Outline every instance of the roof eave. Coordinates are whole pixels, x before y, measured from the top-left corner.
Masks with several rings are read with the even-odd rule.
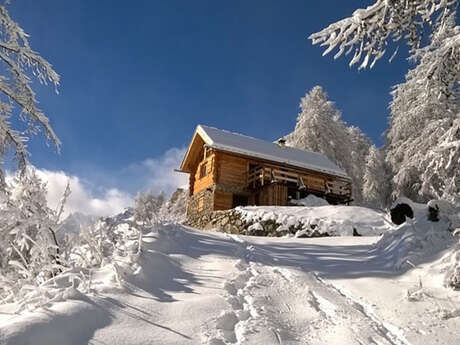
[[[304,169],[316,171],[329,175],[346,179],[351,182],[351,178],[346,174],[340,174],[336,172],[324,169],[319,167],[313,166],[308,167],[297,164],[293,162],[285,161],[277,161],[272,159],[268,156],[261,154],[252,154],[252,155],[247,152],[241,151],[218,145],[214,144],[208,146],[214,149],[225,152],[232,153],[240,155],[251,158],[251,157],[265,160],[271,162],[275,164],[283,164],[295,168],[300,169]]]

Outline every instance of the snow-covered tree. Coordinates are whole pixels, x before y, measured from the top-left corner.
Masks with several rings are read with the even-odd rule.
[[[397,85],[392,93],[393,99],[390,105],[391,114],[389,128],[386,134],[386,159],[391,169],[393,180],[394,196],[404,195],[416,200],[424,202],[432,198],[445,198],[456,203],[460,202],[459,190],[460,186],[459,177],[457,172],[459,163],[458,126],[460,111],[459,92],[458,88],[460,79],[460,61],[455,54],[440,55],[441,49],[459,34],[460,28],[455,26],[453,17],[443,23],[433,35],[431,42],[427,47],[417,50],[412,58],[418,65],[407,73],[405,83]],[[444,70],[450,69],[449,75],[439,75],[432,67],[438,64],[443,65]]]
[[[186,206],[188,198],[188,190],[186,189],[178,188],[172,195],[170,199],[163,205],[161,211],[160,210],[162,221],[172,223],[180,223],[185,220],[186,212]]]
[[[364,202],[371,206],[381,208],[387,205],[389,193],[389,181],[387,171],[387,167],[385,163],[383,152],[374,145],[371,145],[366,159],[363,178],[363,190],[362,188]]]
[[[55,234],[62,209],[55,211],[48,208],[46,201],[46,186],[37,176],[32,168],[28,168],[26,142],[29,137],[43,131],[46,137],[59,149],[60,142],[49,123],[48,119],[38,107],[38,102],[31,86],[33,81],[29,76],[34,76],[42,84],[52,83],[56,88],[59,83],[59,77],[48,62],[30,47],[29,37],[17,23],[11,19],[5,6],[0,4],[0,63],[1,67],[0,78],[0,297],[4,302],[22,295],[21,288],[36,286],[55,274],[61,269],[60,254]],[[5,180],[2,163],[7,152],[14,152],[18,164],[19,172],[13,184],[9,185]]]
[[[394,196],[405,195],[415,200],[426,201],[431,198],[445,198],[457,203],[459,186],[456,166],[459,164],[456,126],[459,115],[460,37],[460,27],[455,25],[455,17],[458,6],[458,0],[376,0],[374,4],[364,9],[357,9],[352,16],[330,25],[321,31],[310,36],[314,44],[319,43],[326,48],[325,54],[337,48],[336,59],[344,53],[354,53],[349,65],[361,62],[360,68],[371,66],[386,52],[389,41],[407,40],[411,49],[412,59],[419,64],[406,75],[406,82],[397,86],[394,91],[391,106],[390,128],[387,132],[386,159],[393,175]],[[431,38],[424,48],[420,48],[423,36],[427,28],[431,29]]]
[[[460,206],[460,115],[458,112],[457,118],[453,120],[450,127],[438,140],[435,146],[427,154],[425,158],[427,168],[423,172],[421,178],[422,182],[420,194],[429,198],[444,199]]]
[[[142,193],[138,193],[135,199],[134,212],[134,216],[135,220],[144,224],[145,225],[152,225],[160,221],[161,217],[162,208],[165,202],[165,196],[163,193],[155,194],[150,190],[147,191]]]
[[[335,106],[333,101],[329,101],[326,93],[321,86],[316,86],[302,98],[299,106],[301,111],[298,115],[295,130],[286,137],[287,144],[299,148],[322,153],[331,159],[336,163],[339,159],[345,133],[345,126],[340,117],[340,112]]]
[[[54,71],[49,63],[30,47],[28,36],[18,24],[11,19],[5,6],[0,5],[0,60],[2,68],[0,74],[0,163],[8,149],[12,148],[15,152],[19,168],[24,169],[27,162],[27,151],[25,142],[29,136],[37,134],[40,130],[59,148],[60,142],[49,123],[48,119],[38,107],[38,103],[31,85],[33,80],[27,75],[33,74],[39,82],[45,84],[49,82],[57,86],[59,82],[59,75]],[[11,116],[15,116],[25,124],[21,127],[13,128],[13,124],[21,123]],[[4,176],[0,168],[0,180],[5,188],[3,181]]]
[[[320,86],[316,86],[301,99],[300,107],[301,111],[298,116],[296,126],[294,131],[286,137],[288,145],[301,149],[322,153],[339,166],[344,169],[351,178],[353,183],[353,199],[359,204],[362,200],[362,190],[363,168],[365,164],[365,160],[371,143],[357,127],[347,127],[346,123],[342,121],[340,112],[335,106],[333,102],[329,100],[324,90]]]
[[[428,25],[434,27],[442,24],[457,8],[457,0],[376,0],[374,4],[364,9],[358,9],[349,17],[329,25],[328,27],[310,36],[312,43],[327,47],[323,55],[327,54],[336,48],[339,48],[334,58],[340,57],[343,53],[347,54],[354,53],[349,66],[362,62],[359,68],[365,68],[370,64],[370,68],[385,54],[389,41],[407,40],[412,51],[418,48]],[[458,57],[460,46],[460,39],[451,40],[449,49],[455,50],[455,53]],[[434,67],[439,69],[439,73],[443,75],[449,72],[444,70],[440,64]],[[390,57],[390,61],[396,52]]]
[[[37,286],[56,274],[62,269],[59,246],[56,236],[63,204],[59,206],[57,212],[47,207],[46,194],[46,186],[38,177],[32,168],[28,168],[17,176],[7,190],[9,197],[0,206],[0,295],[5,298],[16,294],[20,295],[20,288],[25,285]],[[62,202],[64,203],[71,190],[67,187]]]
[[[366,157],[368,156],[369,150],[372,144],[369,140],[359,128],[355,126],[347,127],[348,141],[347,146],[343,149],[344,153],[342,159],[342,164],[349,175],[352,179],[353,183],[353,198],[356,203],[362,203],[363,199],[363,190],[364,168],[366,165]]]

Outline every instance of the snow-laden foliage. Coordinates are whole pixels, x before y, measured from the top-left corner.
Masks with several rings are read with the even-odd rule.
[[[18,312],[43,306],[53,301],[65,298],[68,289],[77,288],[83,292],[89,292],[96,288],[92,284],[94,271],[104,269],[109,271],[115,280],[121,285],[126,274],[132,274],[138,271],[137,259],[140,255],[144,226],[134,220],[134,213],[129,211],[114,217],[105,218],[82,228],[80,232],[55,233],[62,230],[61,215],[66,201],[71,192],[68,185],[56,210],[52,210],[47,206],[46,195],[46,186],[37,176],[32,168],[28,168],[12,181],[3,192],[0,207],[0,303],[16,303]]]
[[[352,194],[355,202],[359,204],[363,202],[363,182],[367,157],[371,146],[369,139],[364,135],[360,129],[354,126],[347,126],[345,122],[341,119],[341,114],[332,101],[328,100],[327,95],[321,86],[315,86],[312,90],[303,97],[300,104],[301,111],[298,116],[296,126],[294,131],[286,137],[288,145],[301,149],[319,152],[323,154],[336,164],[345,170],[352,180],[353,186]],[[376,170],[368,169],[368,178],[380,179],[380,173],[374,176],[370,175]],[[384,202],[384,199],[379,200],[379,202]],[[384,161],[378,164],[384,164]]]
[[[134,212],[134,219],[146,226],[150,226],[161,223],[179,223],[185,220],[186,205],[188,194],[186,190],[179,188],[173,194],[168,201],[163,193],[156,194],[150,190],[138,193],[135,199]]]
[[[185,215],[188,195],[188,191],[181,188],[178,188],[172,195],[170,199],[166,201],[166,196],[162,193],[156,194],[150,190],[138,193],[134,202],[134,219],[142,224],[146,226],[150,226],[161,223],[180,223],[185,220]]]
[[[427,25],[434,27],[441,25],[457,9],[457,0],[376,0],[374,4],[364,9],[358,9],[349,17],[334,23],[319,32],[312,34],[309,38],[316,44],[327,47],[323,55],[327,54],[336,48],[339,48],[334,58],[340,57],[343,53],[347,54],[354,53],[350,62],[350,66],[361,62],[359,69],[374,66],[375,62],[383,56],[387,50],[389,41],[407,40],[412,51],[419,47]],[[458,52],[460,45],[460,39],[451,42],[450,47]],[[439,64],[433,67],[442,75],[448,75],[448,71],[443,70]],[[391,60],[397,51],[389,58]]]
[[[362,204],[364,200],[363,189],[363,185],[365,169],[367,163],[366,158],[369,154],[369,150],[372,144],[369,140],[359,128],[355,126],[346,127],[347,134],[346,138],[346,145],[342,150],[342,154],[341,161],[344,168],[352,179],[353,183],[353,198],[355,203]],[[376,176],[369,175],[369,178],[376,178]]]
[[[178,188],[172,195],[170,199],[163,205],[161,213],[163,222],[172,223],[181,223],[185,221],[186,215],[186,206],[188,198],[188,190],[180,188]]]
[[[386,206],[389,200],[389,191],[387,165],[385,164],[383,152],[373,145],[372,144],[367,155],[363,178],[363,198],[365,202],[371,206],[382,208]]]
[[[0,296],[4,302],[24,297],[30,290],[42,284],[63,270],[60,250],[55,233],[58,227],[62,210],[61,206],[56,210],[51,210],[47,205],[45,184],[38,178],[33,169],[28,169],[17,176],[11,185],[7,186],[0,208]],[[67,188],[64,193],[62,205],[71,191]]]
[[[56,87],[59,83],[59,75],[52,69],[51,65],[36,52],[31,49],[28,38],[29,37],[17,23],[11,19],[5,6],[0,6],[0,58],[2,72],[0,76],[0,163],[8,149],[12,147],[15,152],[18,163],[20,169],[25,169],[27,161],[27,149],[25,143],[29,137],[43,130],[45,135],[59,148],[60,142],[49,123],[48,119],[38,107],[38,102],[31,86],[32,81],[27,74],[33,74],[42,84],[53,83]],[[11,124],[20,122],[11,117],[15,114],[25,123],[25,128],[13,128]],[[2,184],[4,188],[2,170],[0,170]]]
[[[146,225],[152,225],[160,221],[160,212],[162,207],[165,202],[165,195],[162,193],[158,194],[154,194],[151,190],[144,192],[139,192],[136,197],[134,203],[134,214],[135,220],[142,223]]]
[[[417,50],[412,59],[420,63],[407,73],[405,83],[397,85],[392,93],[393,99],[390,105],[391,112],[390,125],[386,135],[386,159],[392,171],[393,181],[393,192],[394,196],[405,195],[413,199],[425,202],[431,199],[445,199],[455,203],[460,203],[460,177],[458,168],[460,161],[460,105],[458,89],[460,77],[460,56],[449,52],[447,56],[440,54],[443,46],[448,45],[453,38],[458,37],[460,28],[454,26],[453,18],[443,24],[433,36],[431,44],[425,48]],[[437,73],[440,68],[449,69],[448,79]],[[442,67],[434,69],[435,64]]]
[[[447,272],[446,277],[446,285],[447,285],[457,290],[460,290],[460,228],[454,231],[454,236],[456,237],[457,243],[450,257],[450,262],[451,264]]]
[[[340,158],[340,151],[343,147],[343,143],[345,134],[345,127],[340,117],[340,112],[335,106],[333,102],[328,99],[327,95],[321,86],[316,86],[302,98],[299,106],[301,110],[298,115],[295,129],[291,134],[287,136],[287,144],[300,148],[322,153],[336,163]]]

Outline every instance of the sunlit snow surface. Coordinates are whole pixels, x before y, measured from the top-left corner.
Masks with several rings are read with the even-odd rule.
[[[256,344],[451,344],[460,343],[459,293],[442,287],[443,271],[452,241],[451,235],[441,231],[442,225],[425,221],[421,218],[396,228],[390,228],[380,213],[368,209],[352,208],[344,209],[326,206],[315,208],[317,218],[324,212],[334,219],[358,223],[380,224],[388,227],[385,237],[335,237],[311,239],[249,237],[215,232],[204,232],[177,225],[162,226],[144,235],[142,252],[138,263],[141,269],[137,274],[126,276],[120,289],[110,270],[94,272],[93,293],[86,296],[69,288],[65,301],[52,304],[45,309],[19,315],[10,315],[7,306],[0,309],[0,344],[69,345],[76,344]]]

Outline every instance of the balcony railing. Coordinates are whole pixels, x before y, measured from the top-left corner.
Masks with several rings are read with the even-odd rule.
[[[341,180],[325,181],[324,179],[313,176],[304,175],[288,169],[263,166],[259,166],[248,171],[247,184],[248,188],[254,189],[266,185],[273,183],[294,184],[301,190],[309,190],[321,192],[327,194],[334,194],[338,196],[351,196],[351,187],[350,182]]]

